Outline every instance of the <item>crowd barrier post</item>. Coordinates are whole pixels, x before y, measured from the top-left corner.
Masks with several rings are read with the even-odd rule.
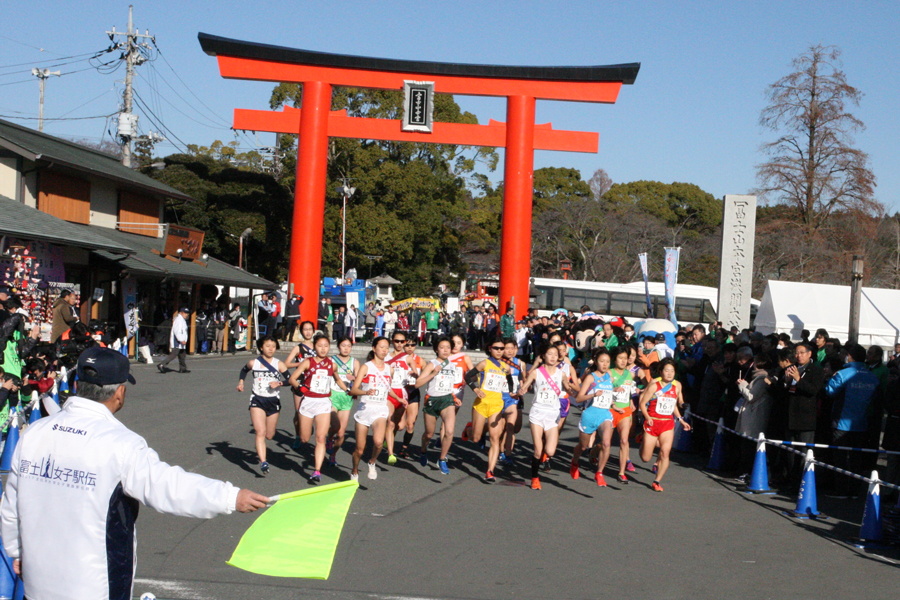
[[[11,470],[12,459],[19,437],[18,413],[15,409],[11,409],[10,413],[11,417],[11,421],[8,430],[6,442],[0,455],[0,473],[7,473]]]
[[[724,463],[724,419],[720,418],[718,422],[716,433],[710,458],[706,469],[716,471],[722,470]]]
[[[814,456],[812,451],[808,449],[803,469],[803,474],[795,510],[784,512],[790,516],[801,519],[821,519],[825,517],[817,510],[817,501]]]
[[[860,532],[858,547],[866,547],[881,542],[883,538],[880,504],[880,488],[877,470],[873,471],[871,475],[871,480],[869,484]]]
[[[684,429],[680,421],[676,421],[675,428],[675,441],[673,445],[675,451],[682,452],[690,452],[692,449],[692,430],[684,430]],[[683,417],[686,422],[690,423],[691,411],[689,404],[685,410]]]
[[[769,488],[766,449],[766,440],[763,432],[760,432],[758,439],[754,463],[749,485],[746,490],[748,493],[761,494],[774,494]]]

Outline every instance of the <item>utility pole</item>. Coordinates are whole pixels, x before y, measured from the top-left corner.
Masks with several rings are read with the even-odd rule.
[[[32,68],[32,74],[37,77],[38,77],[40,90],[39,113],[39,131],[43,132],[43,113],[44,103],[45,81],[51,76],[60,76],[62,72],[58,71],[51,72],[46,68],[42,70],[37,68]]]
[[[137,33],[133,24],[133,6],[129,5],[128,27],[127,32],[117,32],[114,26],[112,30],[106,32],[114,43],[117,36],[125,36],[125,43],[117,42],[117,47],[124,50],[123,56],[126,61],[126,67],[125,88],[123,96],[123,110],[119,113],[118,124],[118,135],[123,145],[122,164],[131,168],[132,158],[131,140],[137,136],[137,126],[138,116],[132,113],[134,68],[146,61],[140,51],[140,47],[151,48],[146,42],[138,43],[138,39],[147,38],[155,43],[155,37],[150,35],[147,29],[144,34]]]
[[[854,254],[852,264],[852,271],[849,324],[848,333],[848,342],[852,344],[858,343],[860,316],[861,293],[862,281],[864,273],[864,262],[863,257]]]

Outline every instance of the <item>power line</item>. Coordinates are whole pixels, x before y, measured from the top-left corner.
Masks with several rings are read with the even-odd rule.
[[[45,121],[72,121],[77,120],[106,119],[113,115],[103,115],[88,117],[57,117],[57,118],[16,116],[10,115],[4,115],[0,114],[0,117],[5,118],[23,120],[38,120],[42,119]]]
[[[86,53],[68,56],[60,57],[52,60],[62,61],[75,58],[99,56],[103,53],[111,51],[111,48],[106,50]],[[7,65],[0,65],[0,69],[12,68],[21,66],[32,65],[37,61],[27,61],[29,62],[18,63]]]
[[[148,108],[146,103],[136,90],[133,90],[134,96],[137,101],[139,106],[147,117],[155,125],[162,131],[165,131],[183,145],[185,153],[187,151],[187,144],[171,131],[172,130],[165,126],[159,118]]]
[[[38,47],[9,37],[4,35],[0,35],[0,38],[2,38],[12,42],[37,50],[41,52],[45,52],[53,54],[58,54],[58,53],[44,49],[45,48]]]
[[[203,126],[213,129],[226,130],[230,130],[230,127],[224,127],[217,125],[213,125],[201,122],[180,110],[171,102],[155,90],[157,97],[161,99],[179,113],[190,120]],[[148,83],[152,89],[153,84],[145,78],[139,73],[138,75]],[[205,116],[203,114],[198,112],[201,116]],[[208,119],[211,123],[213,122]]]

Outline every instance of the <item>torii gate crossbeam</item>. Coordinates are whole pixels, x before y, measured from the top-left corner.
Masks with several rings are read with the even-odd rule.
[[[500,307],[515,305],[517,318],[528,310],[533,188],[533,154],[535,149],[587,152],[598,152],[598,133],[553,130],[550,125],[535,125],[535,99],[614,103],[622,85],[634,83],[640,64],[585,67],[524,67],[421,62],[327,54],[227,39],[201,33],[198,37],[205,53],[217,56],[221,75],[226,78],[303,83],[302,109],[285,108],[282,112],[235,109],[234,129],[298,134],[298,156],[289,281],[305,300],[301,308],[301,319],[315,321],[319,293],[324,215],[328,136],[335,137],[505,147],[505,160],[500,283]],[[507,98],[507,124],[492,121],[487,125],[434,123],[432,133],[402,131],[400,121],[348,117],[345,111],[330,111],[333,85],[342,86],[401,90],[405,82],[424,79],[433,84],[435,93],[495,96]]]

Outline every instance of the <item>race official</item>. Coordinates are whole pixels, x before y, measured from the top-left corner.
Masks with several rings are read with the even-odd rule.
[[[135,383],[126,357],[113,350],[93,347],[82,352],[77,364],[77,390],[61,411],[28,427],[17,446],[0,508],[0,532],[6,552],[14,561],[14,569],[22,576],[26,597],[32,600],[95,599],[125,600],[131,598],[136,564],[135,522],[140,502],[163,513],[204,518],[237,511],[252,512],[266,505],[267,497],[163,463],[142,437],[128,429],[113,416],[125,405],[126,382]]]

